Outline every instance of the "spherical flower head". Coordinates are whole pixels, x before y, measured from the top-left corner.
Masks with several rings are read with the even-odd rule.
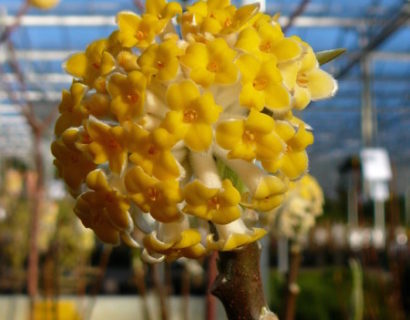
[[[59,174],[76,200],[74,211],[86,227],[93,229],[99,238],[105,242],[116,244],[120,241],[142,250],[141,257],[148,262],[188,258],[197,259],[215,250],[225,251],[238,250],[264,236],[267,232],[261,225],[266,219],[257,219],[284,203],[288,188],[308,170],[307,147],[314,141],[310,126],[293,115],[293,109],[302,110],[310,100],[322,99],[334,94],[336,83],[331,76],[321,70],[311,48],[299,38],[284,36],[276,18],[258,12],[259,7],[253,4],[238,8],[228,0],[202,0],[189,5],[184,12],[179,3],[162,0],[146,0],[145,11],[141,15],[128,11],[117,13],[118,28],[105,38],[94,41],[82,52],[71,55],[63,67],[74,79],[69,91],[64,89],[54,132],[56,136],[51,148]],[[319,192],[300,191],[305,203],[315,199],[316,205],[308,209],[317,214],[321,198]],[[134,226],[143,234],[133,239]],[[255,219],[249,222],[249,212],[253,212]]]
[[[290,184],[284,200],[280,207],[275,210],[272,221],[276,233],[289,238],[297,242],[303,238],[315,224],[317,216],[321,215],[323,212],[323,192],[318,183],[311,175],[307,174],[300,179]]]

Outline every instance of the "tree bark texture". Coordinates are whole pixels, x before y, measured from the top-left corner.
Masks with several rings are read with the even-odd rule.
[[[260,320],[277,319],[273,313],[267,312],[269,309],[264,296],[260,270],[260,249],[258,243],[252,243],[239,250],[219,253],[219,259],[217,263],[219,273],[216,278],[211,291],[216,296],[220,299],[224,307],[229,320]]]

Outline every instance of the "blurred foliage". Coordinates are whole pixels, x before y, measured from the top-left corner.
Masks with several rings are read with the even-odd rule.
[[[312,269],[302,269],[298,278],[298,283],[301,290],[297,298],[296,315],[296,319],[311,320],[326,320],[349,319],[351,314],[352,282],[352,274],[348,267],[332,267],[334,268]],[[391,301],[393,294],[393,285],[391,277],[387,273],[380,270],[372,270],[364,269],[363,276],[364,310],[363,319],[398,319],[397,305]],[[284,307],[286,277],[274,270],[271,274],[271,279],[269,288],[270,292],[270,308],[280,315],[284,313],[281,307]]]

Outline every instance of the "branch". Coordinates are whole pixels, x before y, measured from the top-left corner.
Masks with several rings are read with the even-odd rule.
[[[285,315],[284,320],[292,320],[295,318],[295,314],[296,300],[300,290],[298,286],[297,281],[301,259],[300,247],[296,244],[291,245],[290,260],[290,268],[287,280],[287,291],[286,302]]]
[[[16,15],[14,23],[9,26],[7,26],[0,36],[0,44],[8,40],[12,32],[19,27],[22,18],[26,13],[30,7],[29,3],[28,1],[24,1],[22,5],[20,6],[19,10]]]
[[[258,243],[252,243],[239,250],[219,253],[218,267],[219,273],[213,285],[211,292],[220,299],[224,306],[229,320],[273,320],[277,318],[269,309],[264,296],[260,270],[260,248]]]

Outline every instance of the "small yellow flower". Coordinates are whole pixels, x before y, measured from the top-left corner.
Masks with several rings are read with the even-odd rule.
[[[171,152],[171,148],[175,144],[175,140],[173,136],[163,128],[158,128],[151,132],[148,131],[137,125],[125,123],[129,142],[128,147],[131,152],[130,161],[137,165],[142,167],[147,174],[152,175],[161,180],[169,180],[178,178],[180,175],[180,169],[174,157]]]
[[[133,223],[128,211],[130,206],[126,197],[117,190],[110,187],[106,176],[101,170],[97,169],[89,173],[87,177],[87,186],[93,191],[88,191],[80,195],[75,206],[74,211],[81,220],[85,227],[93,229],[97,235],[102,241],[118,245],[120,233],[128,233],[133,227]]]
[[[284,83],[293,94],[293,101],[292,106],[298,110],[302,110],[309,104],[311,100],[315,101],[327,98],[333,96],[337,90],[337,83],[331,75],[319,68],[319,65],[315,55],[311,47],[306,43],[302,41],[297,37],[293,37],[294,40],[299,42],[304,49],[304,52],[300,61],[291,62],[282,64],[279,67],[284,78]]]
[[[115,69],[115,59],[107,50],[108,43],[106,39],[102,39],[93,42],[88,46],[85,52],[76,53],[69,57],[64,66],[66,71],[70,74],[81,79],[85,84],[102,92],[106,91],[103,78]]]
[[[121,174],[127,163],[126,135],[123,127],[119,126],[112,127],[92,116],[85,122],[85,127],[87,131],[89,141],[84,142],[82,141],[77,142],[76,146],[81,150],[88,153],[96,164],[102,164],[108,161],[111,171],[118,174]]]
[[[143,212],[150,213],[154,219],[163,222],[177,221],[181,217],[177,204],[183,200],[182,199],[178,181],[174,180],[160,180],[145,173],[141,167],[137,166],[129,170],[125,175],[124,182],[131,199]]]
[[[145,98],[145,91],[147,83],[145,76],[140,71],[133,71],[126,75],[119,73],[112,74],[108,82],[107,90],[112,97],[111,106],[111,112],[116,115],[117,119],[121,123],[125,121],[132,120],[142,115]]]
[[[146,249],[151,253],[166,255],[168,260],[173,260],[181,257],[193,258],[197,259],[206,254],[206,249],[201,243],[201,235],[199,231],[195,229],[189,228],[189,223],[187,218],[182,218],[177,221],[169,223],[160,223],[158,227],[158,231],[154,231],[144,237],[143,242]]]
[[[275,176],[266,176],[261,179],[257,187],[251,195],[250,199],[243,199],[248,201],[246,205],[258,211],[266,212],[271,210],[277,207],[282,203],[286,189],[286,185],[283,180]]]
[[[273,56],[270,60],[264,61],[260,61],[247,53],[238,58],[236,63],[241,71],[241,76],[242,88],[239,99],[240,99],[240,104],[248,108],[253,108],[259,111],[266,107],[273,111],[284,112],[290,109],[290,96],[282,82],[282,77],[277,65],[276,60]]]
[[[78,132],[78,128],[70,128],[65,131],[60,139],[53,142],[51,146],[51,151],[55,158],[54,163],[58,170],[60,178],[62,177],[72,193],[76,193],[82,183],[89,172],[95,169],[95,164],[91,161],[81,152],[75,147],[75,143],[77,140]]]
[[[103,118],[109,115],[110,106],[111,100],[109,96],[109,95],[101,93],[95,93],[83,100],[83,106],[87,113],[96,117],[97,118]]]
[[[87,86],[78,82],[74,82],[71,86],[70,91],[63,90],[62,95],[62,100],[59,106],[60,115],[56,122],[54,131],[57,136],[61,135],[63,131],[70,127],[77,127],[81,125],[82,121],[88,115],[82,104],[82,101],[85,95],[87,90]]]
[[[151,1],[146,1],[146,13],[150,14],[157,17],[159,20],[163,19],[167,22],[175,16],[178,15],[182,14],[182,8],[180,4],[176,2],[170,2],[168,3],[164,0],[149,0]]]
[[[224,251],[230,251],[241,248],[241,247],[258,240],[264,236],[268,232],[262,228],[253,228],[251,229],[247,228],[241,219],[239,219],[225,225],[216,225],[216,230],[217,230],[219,239],[215,242],[213,234],[209,234],[207,237],[207,250],[211,251],[215,250]]]
[[[168,106],[172,111],[168,112],[162,126],[174,135],[181,138],[190,149],[196,151],[203,151],[208,149],[212,142],[213,134],[212,125],[218,118],[223,108],[215,104],[213,96],[210,92],[206,92],[201,96],[198,88],[192,81],[184,81],[171,85],[168,89],[166,98]]]
[[[238,39],[235,45],[236,47],[256,56],[262,60],[269,60],[272,55],[275,56],[276,60],[280,63],[287,61],[298,59],[302,53],[302,47],[294,38],[285,38],[279,24],[270,22],[259,22],[258,28],[250,27],[246,28],[239,34]]]
[[[269,116],[252,109],[247,119],[243,120],[236,120],[223,122],[219,124],[216,130],[216,142],[223,148],[229,150],[228,157],[251,161],[255,159],[262,160],[271,160],[276,159],[283,150],[284,146],[282,141],[275,131],[275,121]]]
[[[140,16],[129,11],[122,11],[117,16],[117,22],[119,29],[118,39],[124,47],[129,48],[135,47],[140,48],[145,48],[149,46],[153,41],[156,35],[161,32],[164,27],[164,23],[160,23],[159,19],[155,16],[150,14],[144,14],[141,18]]]
[[[304,122],[299,119],[292,117],[289,122],[297,129],[293,130],[293,134],[290,133],[288,124],[283,123],[276,125],[287,128],[279,131],[278,133],[286,143],[285,151],[281,157],[272,161],[262,161],[262,164],[265,169],[271,172],[275,172],[279,170],[283,173],[290,179],[297,179],[307,171],[308,167],[308,157],[305,149],[309,145],[313,143],[314,138],[312,132],[308,131]]]
[[[173,40],[169,40],[159,44],[153,44],[148,47],[142,54],[138,59],[138,63],[144,73],[151,76],[155,77],[156,80],[161,81],[168,81],[174,79],[178,71],[179,67],[179,62],[178,57],[182,54],[182,50],[178,48],[177,43]]]
[[[139,56],[130,51],[126,50],[121,50],[116,57],[118,65],[127,73],[133,71],[138,70],[139,68],[137,61],[139,57]]]
[[[197,180],[194,181],[185,186],[184,191],[185,200],[187,204],[183,210],[184,212],[195,216],[205,220],[211,221],[217,224],[227,224],[239,218],[241,213],[239,206],[238,206],[241,199],[240,192],[233,186],[231,181],[226,179],[222,183],[222,189],[214,188],[209,188],[207,187]]]
[[[231,49],[223,38],[218,38],[206,44],[200,43],[194,43],[190,44],[186,51],[185,55],[181,57],[181,62],[190,69],[190,78],[204,87],[208,87],[213,84],[232,84],[237,81],[238,71],[233,61],[236,56],[235,50]]]

